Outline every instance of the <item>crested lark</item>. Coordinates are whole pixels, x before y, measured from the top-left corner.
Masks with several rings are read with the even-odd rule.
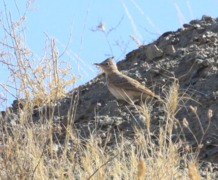
[[[158,96],[149,89],[136,80],[121,73],[118,69],[116,65],[113,61],[114,57],[110,57],[101,63],[96,63],[94,64],[98,66],[105,72],[106,76],[106,80],[107,86],[110,92],[118,99],[123,100],[129,103],[133,103],[136,100],[144,99],[149,96],[158,99],[162,101],[159,96]]]

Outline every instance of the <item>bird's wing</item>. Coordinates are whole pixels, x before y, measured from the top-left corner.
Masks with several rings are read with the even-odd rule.
[[[142,93],[152,96],[156,96],[151,90],[147,88],[139,82],[138,81],[123,74],[119,74],[119,76],[118,76],[115,74],[110,74],[113,76],[109,77],[110,79],[110,83],[115,86],[119,88],[121,88],[125,90],[134,91],[139,91],[137,92]],[[112,82],[111,80],[112,78]]]

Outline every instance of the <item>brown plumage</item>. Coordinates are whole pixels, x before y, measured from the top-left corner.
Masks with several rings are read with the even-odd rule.
[[[157,99],[161,100],[159,96],[158,96],[149,89],[142,84],[136,80],[121,73],[118,69],[116,65],[113,60],[113,56],[100,63],[96,63],[94,64],[98,66],[105,72],[106,76],[106,80],[109,91],[118,99],[124,100],[129,103],[131,103],[135,101],[136,100],[144,99],[149,96]]]

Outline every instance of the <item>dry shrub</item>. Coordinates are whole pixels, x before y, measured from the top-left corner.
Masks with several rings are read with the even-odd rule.
[[[10,13],[5,10],[5,17],[1,18],[2,27],[4,35],[0,41],[1,49],[2,49],[1,56],[0,64],[8,70],[9,74],[8,84],[0,84],[3,89],[12,96],[19,99],[24,99],[34,105],[39,106],[65,96],[67,87],[72,87],[76,80],[71,67],[70,64],[61,60],[56,47],[55,40],[50,38],[46,35],[47,41],[43,57],[39,58],[30,50],[25,42],[25,32],[22,30],[25,29],[23,25],[25,21],[25,16],[21,16],[18,20],[14,21]],[[30,1],[28,1],[27,6],[28,8],[30,5]]]

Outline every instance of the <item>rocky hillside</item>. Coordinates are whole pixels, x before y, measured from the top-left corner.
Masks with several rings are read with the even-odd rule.
[[[189,129],[183,127],[185,134],[184,140],[190,143],[193,147],[197,144],[196,139],[203,144],[201,158],[207,157],[211,158],[218,154],[218,89],[218,20],[204,15],[201,20],[193,20],[188,24],[184,24],[183,27],[174,32],[170,31],[165,33],[152,43],[141,47],[127,54],[125,59],[118,62],[118,66],[119,70],[145,84],[158,94],[164,99],[167,99],[171,85],[177,83],[180,97],[178,111],[176,115],[176,120],[181,127],[184,119],[189,123]],[[102,139],[106,138],[106,134],[110,134],[118,139],[123,135],[129,138],[134,137],[134,128],[145,128],[143,117],[134,107],[118,101],[111,95],[106,86],[104,74],[101,74],[86,84],[70,92],[67,96],[51,106],[55,107],[54,114],[54,122],[60,122],[63,126],[70,122],[67,117],[71,117],[70,121],[77,130],[79,137],[89,138],[90,132],[102,137]],[[154,134],[164,122],[164,110],[161,104],[153,101],[147,102],[151,116],[151,130]],[[32,115],[34,122],[38,121],[42,113],[49,112],[50,106],[45,106],[36,108]],[[12,108],[14,115],[7,116],[7,113],[2,112],[3,117],[11,121],[16,120],[16,112],[19,102],[15,101]],[[175,128],[174,133],[176,138],[181,131],[181,128]],[[112,139],[107,145],[113,145],[113,137]]]

